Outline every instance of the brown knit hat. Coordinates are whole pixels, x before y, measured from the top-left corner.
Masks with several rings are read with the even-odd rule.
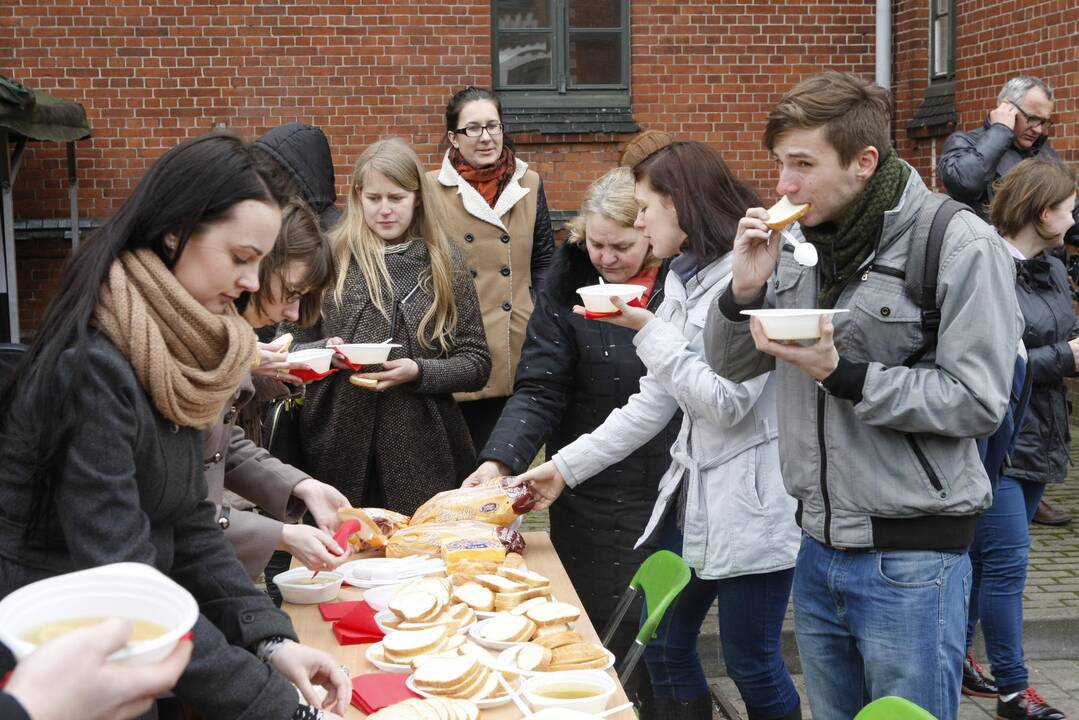
[[[645,130],[634,137],[624,148],[619,165],[632,168],[637,165],[659,150],[673,143],[675,139],[666,132],[657,130]]]

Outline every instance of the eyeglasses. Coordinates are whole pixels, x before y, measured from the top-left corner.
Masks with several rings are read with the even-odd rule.
[[[1040,127],[1047,130],[1051,127],[1053,121],[1049,118],[1044,118],[1028,114],[1025,110],[1016,103],[1012,101],[1007,101],[1023,115],[1028,125],[1032,128],[1036,129]]]
[[[473,138],[479,138],[486,130],[489,136],[493,136],[500,135],[503,131],[503,124],[497,121],[493,121],[484,125],[474,124],[470,124],[464,127],[453,130],[454,134],[463,134],[468,137]]]

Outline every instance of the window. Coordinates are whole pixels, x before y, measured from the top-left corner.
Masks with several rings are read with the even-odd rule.
[[[492,63],[495,89],[502,99],[511,126],[523,115],[548,115],[555,110],[564,115],[575,115],[579,118],[629,120],[630,92],[629,0],[493,0]]]
[[[954,0],[931,0],[930,57],[930,81],[950,80],[954,77],[955,15]]]

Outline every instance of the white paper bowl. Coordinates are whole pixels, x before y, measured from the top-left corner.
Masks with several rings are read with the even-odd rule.
[[[338,350],[345,355],[350,363],[362,365],[372,365],[384,363],[387,359],[392,349],[401,346],[400,344],[388,343],[355,343],[336,346]]]
[[[325,571],[320,571],[315,580],[325,579],[327,583],[316,585],[296,584],[296,581],[309,579],[313,576],[313,572],[305,568],[298,568],[278,574],[271,580],[277,585],[285,601],[295,604],[313,604],[333,601],[337,597],[344,579],[344,574],[339,572]]]
[[[820,338],[819,319],[821,315],[832,315],[849,311],[845,309],[758,309],[741,311],[743,315],[757,317],[762,323],[765,334],[769,339],[778,341],[801,340],[811,340]]]
[[[627,303],[632,300],[640,298],[646,288],[640,285],[630,284],[600,284],[580,288],[576,291],[582,298],[585,308],[593,312],[617,312],[618,308],[610,302],[609,298],[613,296],[619,297],[622,301]]]
[[[326,348],[315,348],[288,353],[287,360],[290,363],[301,364],[309,368],[319,374],[325,373],[329,370],[332,357],[335,353],[334,349]]]
[[[19,661],[31,654],[38,646],[20,638],[23,633],[51,622],[94,617],[118,617],[149,622],[165,627],[167,633],[155,639],[130,643],[110,656],[110,660],[133,664],[151,663],[163,659],[172,651],[184,634],[191,630],[199,616],[198,604],[188,591],[151,566],[138,563],[117,563],[46,579],[20,588],[0,601],[0,642],[8,646]]]
[[[523,695],[533,709],[538,712],[546,709],[555,708],[563,710],[572,710],[584,713],[600,713],[605,709],[617,686],[608,673],[597,670],[581,670],[549,673],[534,675],[525,679],[523,686]],[[598,694],[589,698],[567,699],[552,698],[537,694],[542,688],[566,684],[577,683],[593,685],[601,689]]]

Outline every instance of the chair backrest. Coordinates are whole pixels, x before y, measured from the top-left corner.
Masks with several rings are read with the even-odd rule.
[[[637,571],[630,582],[630,586],[644,592],[647,614],[636,639],[643,645],[651,640],[668,607],[687,584],[691,577],[690,569],[679,555],[666,550],[659,550],[647,558]]]
[[[919,706],[903,698],[892,696],[887,696],[878,699],[865,706],[856,716],[854,720],[937,720],[933,715]]]

